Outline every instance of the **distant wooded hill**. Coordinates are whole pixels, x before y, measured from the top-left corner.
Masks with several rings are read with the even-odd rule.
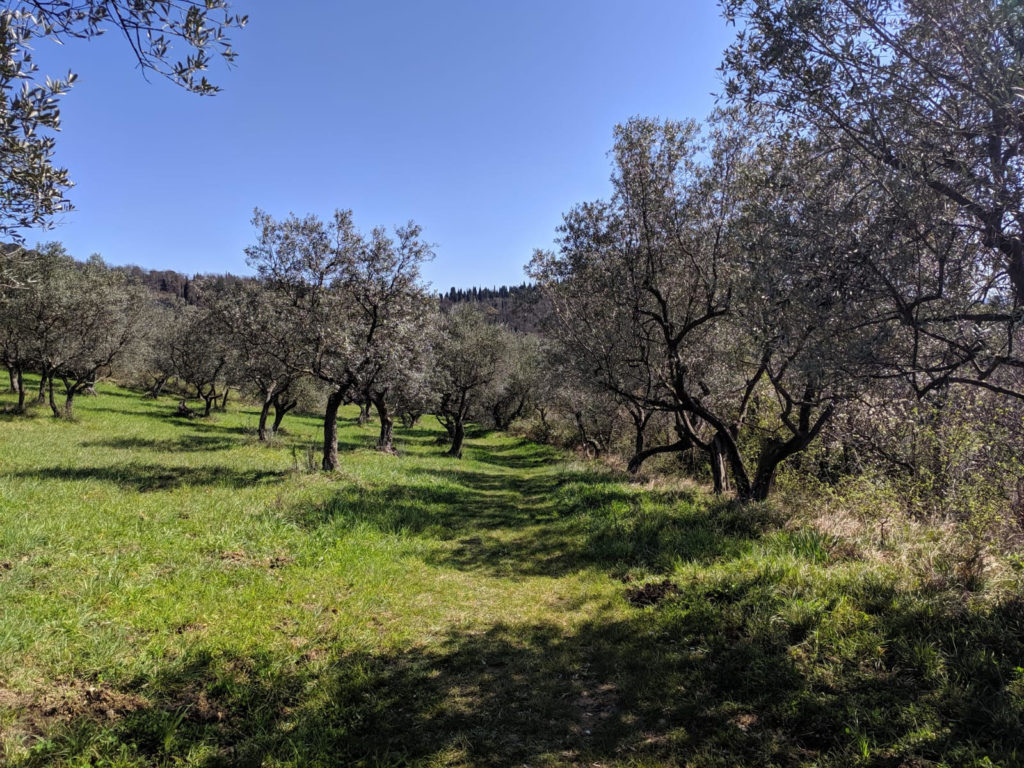
[[[488,309],[488,314],[492,319],[520,332],[535,332],[548,311],[547,305],[536,285],[525,282],[519,285],[484,288],[450,288],[446,293],[438,294],[442,309],[456,304],[470,302],[482,305]],[[252,279],[229,274],[215,275],[195,275],[191,278],[174,270],[149,270],[133,265],[115,268],[127,273],[144,285],[157,293],[175,297],[189,304],[197,303],[199,296],[198,282],[223,289],[234,283],[242,282]]]
[[[539,330],[539,325],[550,309],[536,284],[523,283],[517,286],[506,286],[487,288],[451,289],[445,294],[441,294],[441,306],[445,307],[460,303],[471,302],[483,305],[496,322],[501,322],[519,332],[534,332]]]

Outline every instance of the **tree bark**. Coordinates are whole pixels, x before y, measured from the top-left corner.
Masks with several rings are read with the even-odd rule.
[[[262,405],[258,425],[258,440],[261,442],[267,442],[269,438],[267,430],[267,422],[272,402],[271,403],[271,398],[265,398]]]
[[[627,466],[627,471],[634,476],[638,473],[644,461],[653,456],[661,453],[680,452],[687,450],[692,447],[692,443],[687,439],[682,439],[674,443],[646,448],[634,454]]]
[[[66,384],[66,390],[65,401],[63,409],[63,418],[70,420],[73,418],[73,404],[75,395],[75,391],[74,387],[68,386]]]
[[[726,444],[725,439],[722,432],[717,432],[711,443],[709,454],[714,494],[721,495],[729,489],[729,479]]]
[[[639,470],[642,464],[651,454],[647,454],[645,450],[645,434],[646,428],[650,415],[639,409],[635,410],[630,409],[630,415],[634,423],[634,453],[627,466],[627,471],[631,474],[636,474]]]
[[[787,441],[772,440],[763,448],[759,456],[754,478],[747,491],[739,494],[742,500],[763,501],[768,497],[772,490],[779,466],[788,458],[806,449],[834,413],[834,408],[830,405],[820,414],[815,422],[811,425],[809,409],[803,409],[800,418],[801,429]]]
[[[169,376],[159,376],[154,378],[154,382],[152,387],[147,392],[146,396],[153,399],[157,399],[160,395],[164,386],[169,378]]]
[[[273,424],[273,430],[276,434],[285,415],[296,407],[298,403],[297,399],[288,400],[284,400],[278,395],[273,398],[273,404],[275,411],[275,416]]]
[[[44,371],[41,376],[38,393],[37,402],[41,404],[46,401],[46,386],[49,378],[46,372]]]
[[[8,367],[9,383],[9,392],[13,393],[18,391],[19,387],[17,380],[19,376],[15,371],[14,367]]]
[[[451,429],[451,445],[446,455],[461,459],[464,440],[465,438],[465,426],[462,418],[456,418]]]
[[[216,398],[214,394],[202,395],[205,403],[204,412],[204,417],[209,417],[211,414],[213,403]]]
[[[370,400],[366,400],[359,403],[360,410],[358,418],[358,426],[364,426],[370,419]]]
[[[758,459],[758,464],[748,498],[753,501],[763,501],[768,497],[773,487],[778,468],[782,461],[790,454],[783,451],[783,446],[775,442],[765,447]]]
[[[221,400],[217,406],[218,410],[222,411],[226,411],[229,396],[230,392],[230,387],[226,387],[223,396]]]
[[[343,390],[339,389],[331,393],[328,398],[325,412],[323,430],[323,448],[322,469],[326,471],[332,471],[338,468],[337,418],[339,409],[343,401]]]
[[[53,379],[51,375],[48,380],[48,400],[52,413],[55,418],[60,418],[61,412],[56,404],[54,394]]]
[[[575,411],[574,418],[580,435],[581,441],[586,457],[596,459],[602,454],[602,446],[598,440],[588,434],[581,411]]]
[[[24,412],[25,408],[26,393],[25,388],[24,375],[23,371],[19,369],[17,373],[17,388],[18,396],[17,411],[20,413]]]
[[[634,425],[635,429],[634,446],[634,457],[644,453],[645,445],[645,436],[646,420],[634,415]]]
[[[384,397],[374,398],[373,403],[376,409],[380,423],[380,432],[377,447],[379,451],[390,454],[396,454],[393,444],[393,434],[394,420]]]

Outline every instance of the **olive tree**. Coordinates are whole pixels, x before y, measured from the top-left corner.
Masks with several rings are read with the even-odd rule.
[[[680,451],[695,445],[716,456],[723,455],[714,431],[727,429],[722,421],[713,426],[702,403],[716,391],[708,386],[715,374],[717,325],[732,311],[735,261],[725,229],[728,217],[709,210],[711,183],[729,184],[728,167],[698,177],[698,125],[638,118],[615,129],[613,199],[580,204],[564,216],[557,253],[536,253],[530,271],[551,299],[554,333],[579,370],[636,417],[636,453],[630,465],[637,470],[646,448],[642,433],[650,414],[662,410],[680,414],[678,439],[670,445]],[[720,202],[725,208],[736,204],[735,193]],[[722,488],[721,476],[715,473],[716,487]]]
[[[257,431],[259,441],[267,442],[272,431],[278,428],[285,415],[297,406],[296,390],[303,369],[302,348],[299,337],[300,331],[286,297],[257,282],[241,282],[209,295],[207,301],[213,314],[228,336],[227,340],[233,352],[233,367],[240,382],[257,394],[261,407]],[[272,408],[276,411],[273,426],[268,430],[269,415]]]
[[[764,119],[781,132],[788,125],[828,140],[834,156],[846,155],[885,194],[889,211],[905,223],[907,247],[876,254],[871,265],[907,340],[902,358],[893,360],[892,371],[908,376],[920,395],[949,384],[970,384],[1017,397],[1024,396],[1017,380],[1024,365],[1018,338],[1024,294],[1024,129],[1024,20],[1018,3],[1007,0],[913,0],[806,2],[799,0],[725,0],[724,11],[743,28],[724,58],[728,93],[734,100],[765,105]]]
[[[183,304],[177,300],[165,302],[150,294],[142,309],[144,314],[142,322],[145,329],[143,343],[138,347],[130,365],[136,383],[145,390],[145,397],[158,399],[177,372],[172,357],[169,353],[171,345],[179,330],[178,323],[181,318]]]
[[[519,333],[507,328],[508,353],[506,370],[484,406],[488,420],[496,429],[507,430],[515,420],[519,419],[528,409],[541,379],[546,373],[544,369],[544,354],[542,338],[534,334]]]
[[[402,380],[410,350],[415,348],[424,311],[424,293],[418,277],[420,264],[433,255],[429,245],[422,240],[420,228],[412,223],[396,229],[393,237],[380,227],[366,237],[355,228],[351,211],[336,211],[330,223],[313,216],[278,221],[258,210],[253,221],[259,232],[257,243],[246,249],[249,260],[269,290],[281,292],[298,329],[299,371],[315,377],[329,387],[324,417],[323,468],[330,471],[338,467],[337,416],[342,403],[370,398],[381,416],[380,449],[391,452],[393,416],[389,398],[397,381]]]
[[[383,228],[376,228],[356,252],[345,272],[343,284],[346,332],[349,340],[352,389],[375,407],[380,425],[377,449],[386,453],[394,453],[393,431],[397,405],[403,400],[405,391],[413,394],[430,358],[426,326],[436,310],[434,302],[429,299],[420,277],[421,264],[434,257],[430,245],[423,241],[420,228],[411,222],[396,229],[392,238]]]
[[[435,348],[432,376],[436,397],[434,413],[446,428],[451,439],[448,455],[461,459],[465,438],[465,429],[470,413],[485,401],[488,390],[496,386],[506,367],[509,353],[508,332],[502,327],[490,322],[481,309],[471,304],[463,303],[456,305],[441,318]]]
[[[98,380],[110,374],[117,362],[125,357],[140,338],[145,297],[142,290],[122,273],[109,269],[97,255],[84,264],[73,260],[59,244],[52,243],[39,249],[33,261],[31,280],[14,289],[5,299],[2,343],[4,358],[18,374],[19,409],[23,409],[25,400],[23,374],[31,365],[41,372],[40,395],[47,391],[49,403],[55,417],[72,418],[74,400],[77,395],[92,388]],[[54,393],[55,379],[64,384],[64,404],[58,407]]]
[[[815,184],[823,166],[801,162],[800,136],[785,144],[777,137],[759,136],[750,115],[732,112],[718,114],[701,142],[696,125],[637,118],[616,130],[613,199],[578,206],[565,216],[558,253],[539,253],[531,271],[551,297],[561,342],[603,388],[622,402],[673,415],[677,451],[693,446],[706,454],[716,490],[724,490],[730,479],[741,499],[764,499],[770,491],[779,466],[811,443],[859,381],[857,343],[870,346],[875,330],[859,331],[860,293],[833,264],[843,255],[852,263],[865,248],[885,245],[877,239],[861,244],[855,230],[836,226],[843,237],[822,238],[822,227],[843,215],[856,218],[864,202],[854,183],[837,196],[832,188],[844,178],[838,172]]]
[[[215,404],[223,395],[233,352],[226,329],[220,324],[215,314],[207,307],[185,305],[180,308],[173,334],[168,340],[167,355],[174,369],[176,377],[192,391],[204,404],[203,417],[209,417]],[[183,397],[180,405],[184,411],[185,401]]]

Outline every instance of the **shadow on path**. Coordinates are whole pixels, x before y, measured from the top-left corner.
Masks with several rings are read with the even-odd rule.
[[[894,607],[881,614],[875,638],[893,647],[878,663],[865,667],[853,652],[832,660],[839,672],[831,678],[809,675],[794,652],[817,626],[764,622],[765,584],[752,581],[727,594],[696,586],[683,592],[675,602],[619,620],[597,619],[568,634],[552,625],[497,625],[483,632],[452,634],[432,645],[389,654],[351,652],[326,644],[326,655],[297,646],[294,656],[244,656],[198,651],[152,675],[124,682],[122,690],[146,701],[112,723],[101,713],[79,715],[11,768],[49,765],[54,756],[131,754],[149,764],[171,763],[175,757],[206,755],[198,764],[207,767],[249,765],[599,765],[624,764],[896,766],[923,765],[947,758],[964,765],[986,756],[996,764],[1013,765],[1024,746],[1021,711],[1012,691],[1014,657],[1020,659],[1024,609],[1019,601],[1001,604],[985,615],[955,616],[939,610],[927,620]],[[932,678],[912,663],[910,648],[928,638],[949,654],[949,677]]]
[[[9,476],[29,479],[70,481],[95,480],[114,484],[123,488],[139,492],[165,491],[185,486],[225,486],[235,488],[246,488],[254,485],[281,481],[288,473],[284,471],[256,470],[238,470],[222,466],[191,466],[169,467],[165,465],[130,462],[113,466],[93,467],[48,467],[11,473]]]

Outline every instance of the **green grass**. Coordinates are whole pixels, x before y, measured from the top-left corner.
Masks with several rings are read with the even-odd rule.
[[[898,537],[889,534],[886,545],[789,523],[769,507],[735,508],[682,483],[631,484],[619,475],[508,435],[473,436],[461,462],[442,456],[436,423],[398,433],[399,458],[373,452],[374,429],[344,414],[340,473],[306,473],[306,451],[319,437],[316,418],[288,417],[285,434],[269,447],[256,443],[251,408],[192,421],[173,417],[174,403],[102,385],[100,396],[77,401],[77,422],[0,413],[0,764],[15,766],[583,765],[978,766],[1024,764],[1024,609],[1016,576],[969,584],[927,558],[900,558]],[[627,589],[667,578],[679,588],[654,607],[635,608],[626,600]]]

